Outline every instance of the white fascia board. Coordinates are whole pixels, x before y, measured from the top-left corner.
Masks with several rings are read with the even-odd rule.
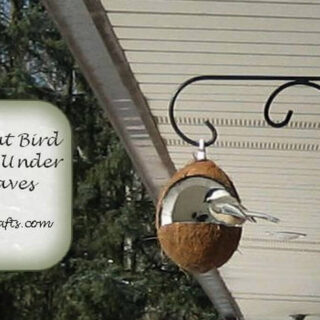
[[[119,45],[100,1],[66,0],[41,0],[53,18],[67,43],[95,94],[126,149],[137,171],[153,200],[155,201],[161,187],[168,180],[175,170],[174,166],[152,116],[146,101],[134,77]]]

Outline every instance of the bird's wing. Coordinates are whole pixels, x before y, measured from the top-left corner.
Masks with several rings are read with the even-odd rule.
[[[237,205],[225,203],[220,203],[222,204],[217,204],[216,207],[221,210],[220,211],[219,213],[230,215],[243,219],[246,219],[247,217],[247,216]]]

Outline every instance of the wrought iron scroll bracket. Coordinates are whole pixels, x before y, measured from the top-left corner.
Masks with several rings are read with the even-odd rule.
[[[281,85],[271,93],[265,104],[264,111],[264,118],[269,125],[276,128],[287,126],[293,114],[292,110],[288,111],[284,119],[280,122],[275,122],[271,119],[270,114],[271,106],[274,100],[281,92],[290,87],[299,85],[308,86],[320,90],[320,85],[311,81],[320,81],[320,77],[311,77],[293,76],[289,77],[285,76],[256,76],[244,75],[240,76],[236,75],[204,75],[191,78],[181,84],[170,101],[169,108],[169,116],[171,124],[176,133],[185,141],[190,144],[195,146],[199,146],[199,141],[195,141],[188,137],[181,131],[176,122],[174,115],[174,107],[180,93],[188,86],[196,82],[212,80],[252,81],[285,81],[285,83]],[[218,135],[216,130],[212,123],[211,124],[208,120],[204,122],[211,132],[212,138],[204,143],[205,147],[207,147],[215,143]]]

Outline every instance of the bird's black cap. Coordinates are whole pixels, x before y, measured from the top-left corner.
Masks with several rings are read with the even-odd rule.
[[[214,192],[218,191],[219,190],[224,190],[221,188],[213,188],[209,189],[204,198],[204,201],[202,202],[209,202],[208,200]]]

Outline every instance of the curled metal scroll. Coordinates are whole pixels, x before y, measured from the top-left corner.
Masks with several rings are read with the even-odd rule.
[[[199,141],[196,141],[191,139],[184,134],[179,128],[175,120],[174,115],[174,106],[180,92],[187,86],[194,82],[198,81],[211,80],[210,76],[202,76],[198,77],[192,78],[183,83],[178,89],[170,102],[169,109],[169,116],[171,124],[176,133],[185,141],[190,144],[195,146],[199,146]],[[208,120],[204,122],[205,124],[209,129],[211,131],[212,137],[209,141],[205,141],[204,143],[205,147],[207,147],[215,143],[215,142],[217,138],[217,132],[214,126]]]
[[[309,86],[317,89],[320,90],[320,85],[319,85],[315,83],[303,80],[297,80],[295,81],[289,82],[282,85],[277,88],[270,96],[265,104],[264,115],[266,122],[271,126],[276,128],[280,128],[286,126],[289,122],[293,114],[293,111],[291,110],[288,111],[284,120],[280,122],[275,122],[269,117],[270,109],[272,103],[278,94],[287,88],[294,86],[299,85]]]
[[[269,125],[276,128],[280,128],[286,126],[289,122],[293,114],[293,110],[289,110],[284,120],[280,122],[275,122],[271,119],[269,114],[272,103],[279,93],[289,87],[300,85],[309,86],[320,90],[320,85],[309,81],[320,81],[320,77],[304,77],[298,76],[294,77],[278,76],[253,76],[221,75],[204,75],[191,78],[184,82],[177,90],[170,102],[169,107],[169,116],[171,124],[176,133],[185,141],[190,144],[195,146],[199,146],[199,142],[188,137],[181,131],[176,122],[174,115],[174,107],[179,95],[187,86],[199,81],[216,80],[250,81],[290,81],[278,87],[269,97],[266,102],[264,110],[264,118]],[[212,138],[204,143],[206,147],[207,147],[215,143],[218,135],[216,130],[212,123],[211,124],[208,120],[203,123],[208,127],[211,132]]]

